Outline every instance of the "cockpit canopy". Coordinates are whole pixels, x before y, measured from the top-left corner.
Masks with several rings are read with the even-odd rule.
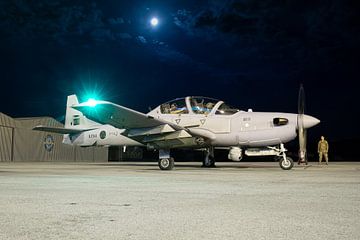
[[[160,105],[160,109],[162,114],[210,114],[210,113],[218,115],[231,115],[241,111],[238,109],[230,106],[224,103],[223,101],[211,98],[203,97],[191,96],[193,97],[178,98]]]

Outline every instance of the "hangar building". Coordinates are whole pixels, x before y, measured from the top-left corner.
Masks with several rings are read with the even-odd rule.
[[[12,118],[0,112],[0,162],[27,161],[34,161],[85,162],[108,162],[108,149],[99,147],[88,147],[86,148],[78,147],[62,144],[62,135],[31,130],[35,125],[42,125],[58,127],[63,127],[63,124],[50,117],[20,118]]]

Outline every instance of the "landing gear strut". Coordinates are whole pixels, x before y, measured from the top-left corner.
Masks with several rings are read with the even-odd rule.
[[[211,167],[216,167],[215,165],[214,148],[212,147],[210,147],[205,150],[205,156],[203,160],[203,163],[202,167],[213,168]]]
[[[160,169],[163,170],[172,170],[174,166],[174,158],[170,157],[170,151],[169,149],[163,150],[165,149],[160,149],[159,152],[159,157],[158,164]]]
[[[290,170],[294,165],[293,159],[289,157],[287,157],[285,152],[287,151],[284,146],[284,144],[280,144],[279,154],[278,156],[280,157],[279,162],[280,167],[284,170]]]

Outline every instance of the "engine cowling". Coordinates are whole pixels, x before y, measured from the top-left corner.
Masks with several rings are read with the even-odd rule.
[[[231,147],[228,154],[228,159],[229,159],[233,161],[239,161],[241,160],[243,155],[242,153],[242,149],[238,147]]]

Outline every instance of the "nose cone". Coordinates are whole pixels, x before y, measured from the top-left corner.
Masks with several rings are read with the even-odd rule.
[[[303,120],[304,128],[310,128],[320,123],[320,120],[314,117],[307,115],[303,115]]]

